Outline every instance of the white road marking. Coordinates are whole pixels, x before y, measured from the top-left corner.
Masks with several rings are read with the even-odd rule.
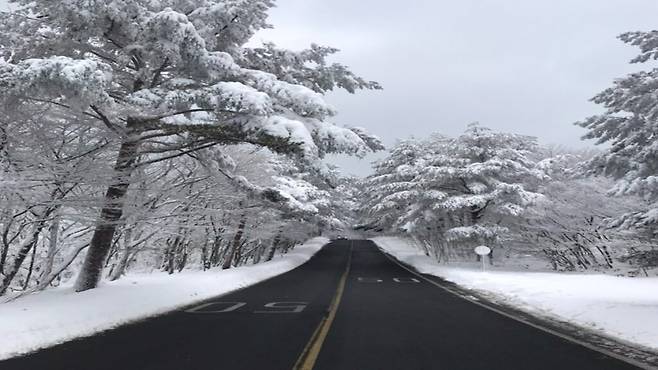
[[[191,313],[213,314],[231,312],[236,310],[246,305],[246,302],[210,302],[195,307],[187,310],[184,312]],[[221,309],[215,310],[205,310],[206,308],[219,305],[224,305],[229,304],[230,306]]]
[[[271,302],[264,305],[264,307],[275,309],[276,310],[265,310],[253,311],[253,313],[260,313],[269,314],[276,313],[274,314],[283,313],[299,313],[303,311],[307,306],[309,302]]]

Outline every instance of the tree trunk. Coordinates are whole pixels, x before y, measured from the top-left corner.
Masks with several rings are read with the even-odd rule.
[[[130,255],[130,251],[124,250],[121,254],[116,266],[115,265],[109,277],[109,281],[115,281],[121,278],[125,273],[128,262]]]
[[[39,284],[48,276],[52,273],[53,268],[57,249],[59,234],[60,218],[56,215],[54,218],[50,227],[49,241],[46,259],[45,263],[41,271],[39,278]]]
[[[30,263],[28,269],[28,273],[24,281],[22,289],[24,291],[28,289],[30,279],[31,279],[33,271],[34,271],[34,265],[36,256],[36,252],[38,244],[36,242],[34,246],[32,249],[32,251]]]
[[[209,259],[209,266],[215,267],[219,265],[221,258],[220,248],[223,241],[221,234],[220,235],[216,235],[213,242]]]
[[[0,275],[4,275],[5,271],[6,264],[11,242],[9,235],[11,228],[11,226],[14,221],[12,215],[14,209],[7,208],[2,210],[2,214],[0,214],[0,219],[4,221],[0,224],[2,227],[2,234],[0,237],[2,245],[0,249]],[[18,232],[19,234],[22,229],[19,229]],[[0,156],[0,160],[2,159]]]
[[[252,264],[256,264],[260,262],[262,258],[265,251],[265,245],[263,245],[259,240],[259,243],[254,253],[252,260]]]
[[[207,270],[210,267],[208,257],[208,241],[209,240],[205,239],[201,249],[201,264],[203,271]],[[209,232],[206,228],[206,234],[209,234]]]
[[[275,237],[272,243],[272,245],[268,254],[266,261],[271,261],[274,257],[277,248],[281,240],[282,233],[282,229],[279,229],[279,231]]]
[[[241,240],[234,254],[233,262],[233,266],[236,267],[240,265],[241,265],[242,261],[244,248],[246,243],[246,240]]]
[[[246,224],[246,217],[244,214],[241,218],[238,228],[232,243],[231,248],[222,265],[222,269],[229,269],[231,266],[236,253],[240,245],[241,240]]]
[[[42,220],[34,223],[31,231],[27,238],[22,242],[18,253],[9,269],[6,273],[0,285],[0,296],[4,295],[19,270],[21,265],[27,257],[32,248],[36,245],[40,233],[43,227],[45,222]]]
[[[101,277],[104,264],[109,253],[117,227],[118,222],[123,214],[123,206],[129,185],[129,180],[133,170],[138,151],[139,141],[133,140],[127,140],[122,143],[114,169],[115,172],[112,183],[108,188],[104,199],[104,203],[87,253],[75,285],[75,291],[80,292],[97,287]],[[129,121],[128,127],[132,126]]]
[[[1,246],[0,249],[0,274],[4,274],[4,269],[9,249],[9,244],[3,241]],[[8,226],[7,229],[5,230],[8,230]]]
[[[179,246],[176,252],[176,268],[178,272],[181,272],[185,267],[187,263],[188,257],[188,249],[189,241],[184,241],[179,244]]]
[[[116,265],[114,265],[109,275],[109,280],[114,281],[118,280],[125,272],[131,252],[132,234],[132,228],[127,228],[123,236],[124,242],[123,248],[122,248],[117,252],[119,255],[119,260]]]
[[[167,247],[165,251],[165,263],[164,270],[170,275],[174,273],[175,269],[175,260],[177,247],[180,242],[180,235],[177,235],[175,239],[172,242],[170,238],[167,243]]]

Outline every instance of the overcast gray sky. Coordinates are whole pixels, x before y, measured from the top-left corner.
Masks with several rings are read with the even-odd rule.
[[[627,63],[638,51],[616,39],[618,34],[628,31],[658,29],[658,2],[654,0],[425,0],[392,1],[388,0],[278,0],[270,19],[275,29],[260,33],[257,37],[290,48],[303,48],[312,42],[339,47],[341,52],[334,60],[348,65],[361,76],[381,82],[385,90],[380,92],[332,93],[327,98],[339,111],[335,123],[362,126],[383,138],[387,145],[398,139],[413,135],[419,137],[435,131],[457,136],[469,122],[477,121],[491,128],[538,136],[541,142],[577,147],[592,145],[579,140],[584,130],[571,124],[601,110],[588,99],[610,85],[613,79],[643,67]],[[339,159],[335,161],[348,172],[363,175],[369,172],[371,157],[363,161]]]

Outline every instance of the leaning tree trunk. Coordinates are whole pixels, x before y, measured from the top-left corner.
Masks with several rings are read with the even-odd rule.
[[[260,242],[259,243],[257,247],[254,252],[252,259],[252,264],[256,264],[260,262],[265,252],[266,246]]]
[[[279,230],[274,239],[266,260],[267,261],[271,261],[274,257],[276,251],[281,240],[282,234],[283,229],[279,229]]]
[[[23,287],[22,286],[23,291],[27,291],[31,277],[34,270],[34,266],[35,262],[37,248],[38,244],[34,244],[36,245],[32,248],[32,252],[29,266],[27,275],[24,280]]]
[[[220,248],[223,241],[221,234],[220,235],[216,235],[213,242],[209,259],[209,267],[215,267],[219,265],[220,260],[222,256],[220,252]]]
[[[236,267],[241,265],[243,257],[244,257],[244,249],[247,244],[247,239],[246,241],[244,236],[234,254],[233,262],[233,266]]]
[[[115,281],[121,278],[125,273],[131,253],[131,249],[130,246],[132,242],[132,229],[128,228],[125,233],[124,240],[124,244],[123,248],[119,252],[119,258],[117,264],[113,268],[109,276],[109,281]]]
[[[43,219],[34,223],[31,231],[26,238],[21,244],[19,248],[19,251],[9,269],[0,283],[0,296],[5,294],[24,261],[30,252],[36,245],[38,241],[39,235],[44,226],[45,222]]]
[[[129,140],[122,142],[114,169],[115,174],[104,198],[103,206],[87,253],[75,285],[75,290],[79,292],[95,288],[98,284],[102,275],[103,266],[108,256],[117,227],[119,221],[123,213],[123,207],[129,184],[129,179],[133,171],[138,151],[139,140]]]
[[[246,224],[246,217],[244,214],[241,218],[238,228],[232,243],[231,248],[222,265],[222,269],[229,269],[231,266],[234,258],[239,247]]]

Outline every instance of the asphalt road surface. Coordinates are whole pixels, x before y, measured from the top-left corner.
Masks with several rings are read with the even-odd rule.
[[[507,370],[574,369],[582,370],[635,369],[632,365],[544,332],[476,305],[454,295],[405,270],[381,253],[372,242],[340,240],[326,246],[308,262],[294,270],[246,289],[176,312],[126,326],[91,337],[69,342],[22,357],[0,362],[0,370],[150,370],[243,369],[247,370],[288,369],[299,368],[325,370],[503,369]]]

